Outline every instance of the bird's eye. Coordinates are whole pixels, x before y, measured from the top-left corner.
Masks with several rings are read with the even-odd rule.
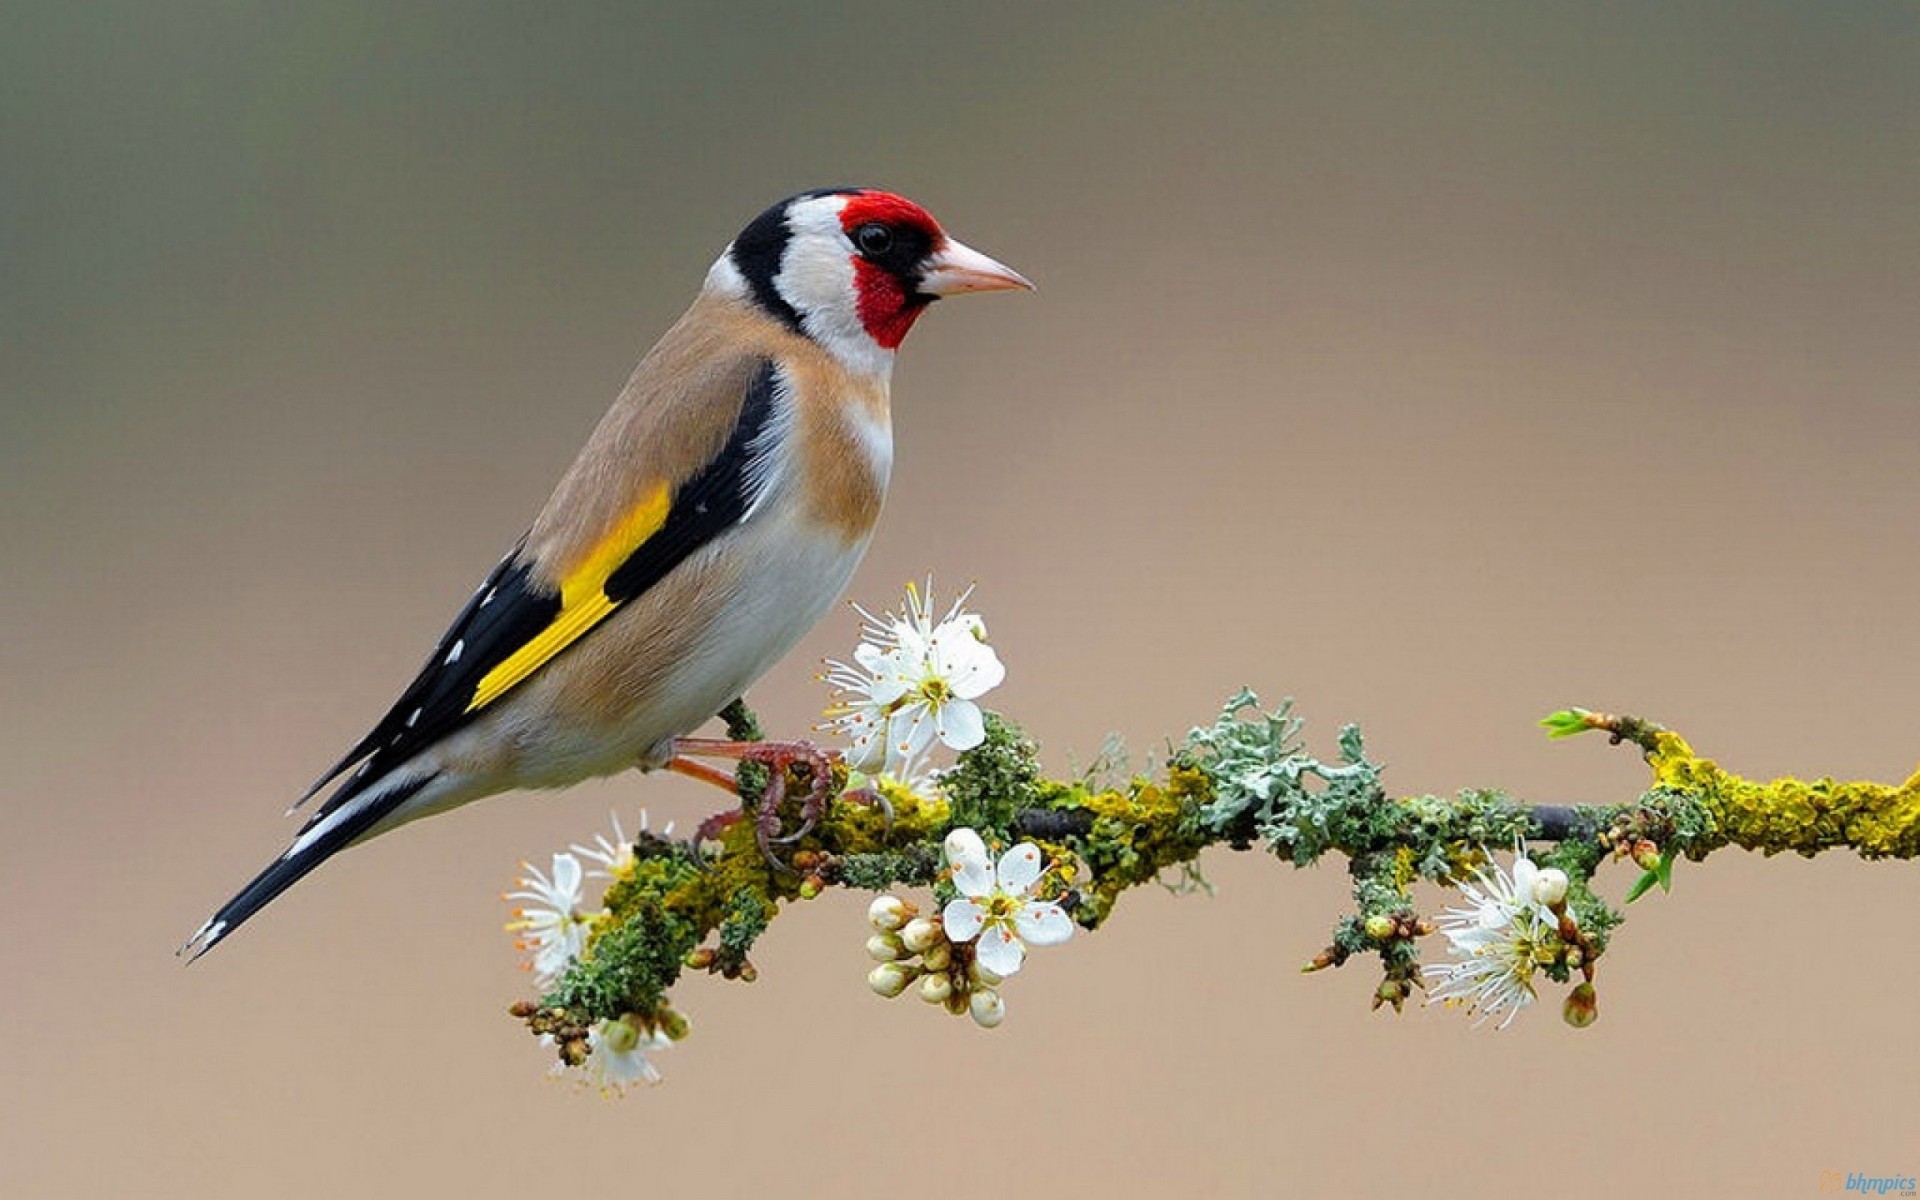
[[[855,244],[863,254],[869,257],[876,257],[886,254],[894,245],[894,235],[890,227],[878,222],[869,222],[858,227],[854,233]]]

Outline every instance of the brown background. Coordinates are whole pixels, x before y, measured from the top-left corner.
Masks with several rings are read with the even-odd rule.
[[[6,1010],[0,1041],[0,1191],[10,1196],[805,1194],[1426,1195],[1816,1195],[1822,1171],[1920,1174],[1913,867],[1722,855],[1634,910],[1602,972],[1600,1024],[1577,1034],[1544,1007],[1497,1036],[1440,1010],[1369,1014],[1367,969],[1298,976],[1344,903],[1342,875],[1221,853],[1206,859],[1217,899],[1138,893],[1108,930],[1036,956],[997,1035],[867,994],[855,896],[788,914],[762,946],[758,985],[686,984],[696,1036],[662,1057],[667,1086],[614,1105],[543,1082],[541,1056],[501,1013],[526,987],[498,923],[514,864],[600,828],[609,806],[693,819],[716,798],[681,781],[637,778],[469,808],[344,856],[191,971],[172,948],[290,834],[280,809],[391,697],[467,590],[528,519],[640,351],[678,313],[714,253],[764,203],[805,186],[856,180],[899,188],[1041,283],[1039,295],[944,304],[917,330],[896,377],[898,472],[889,512],[853,595],[883,605],[910,576],[973,579],[1011,676],[999,695],[1064,771],[1117,729],[1142,751],[1183,732],[1241,683],[1296,697],[1320,745],[1357,719],[1400,790],[1503,785],[1546,800],[1627,797],[1644,779],[1629,753],[1543,740],[1534,719],[1571,702],[1664,718],[1739,771],[1901,778],[1914,766],[1920,345],[1920,11],[1909,5],[1144,6],[729,6],[726,14],[492,5],[91,5],[16,12],[0,45],[0,498],[4,499],[0,727]],[[830,619],[755,695],[776,729],[804,730],[820,703],[811,665],[851,643],[846,615]]]

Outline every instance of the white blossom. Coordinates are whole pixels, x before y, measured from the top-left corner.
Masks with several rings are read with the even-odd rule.
[[[647,1056],[647,1052],[670,1046],[672,1039],[660,1029],[648,1030],[631,1017],[618,1020],[602,1020],[588,1031],[588,1055],[579,1069],[557,1064],[550,1073],[558,1077],[575,1077],[580,1084],[593,1086],[604,1095],[614,1097],[639,1084],[656,1085],[662,1081],[662,1075]]]
[[[551,876],[529,863],[522,862],[523,876],[517,880],[521,890],[506,893],[502,899],[524,901],[505,928],[517,935],[516,947],[531,954],[529,966],[543,988],[559,978],[584,949],[592,923],[601,914],[582,912],[583,870],[579,859],[567,851],[553,854]]]
[[[1553,868],[1543,872],[1524,853],[1517,852],[1510,875],[1494,864],[1458,886],[1468,905],[1445,910],[1436,918],[1439,931],[1445,935],[1455,961],[1424,967],[1432,1000],[1459,1007],[1478,1017],[1476,1025],[1500,1017],[1499,1028],[1504,1028],[1537,997],[1532,980],[1544,956],[1550,959],[1557,945],[1559,918],[1542,902],[1541,895],[1564,894],[1565,876]]]
[[[1036,899],[1031,895],[1043,874],[1042,855],[1033,843],[1019,843],[993,863],[979,834],[970,828],[958,828],[946,836],[945,849],[954,885],[962,894],[943,909],[942,920],[947,938],[956,944],[977,940],[976,961],[995,977],[1004,978],[1019,971],[1028,945],[1048,945],[1066,941],[1074,931],[1072,921],[1060,904]]]
[[[963,608],[972,591],[963,594],[937,623],[933,618],[931,582],[924,593],[910,584],[903,612],[878,616],[859,608],[866,623],[851,664],[830,659],[825,679],[838,693],[825,726],[847,739],[851,766],[912,785],[924,768],[924,758],[936,741],[958,752],[974,748],[985,739],[985,722],[977,700],[1004,680],[1006,670],[988,642],[984,621]]]

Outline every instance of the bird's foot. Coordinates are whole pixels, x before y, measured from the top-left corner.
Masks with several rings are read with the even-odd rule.
[[[877,810],[881,814],[883,821],[882,835],[886,836],[892,832],[895,816],[895,812],[892,802],[879,790],[871,785],[843,791],[839,798],[844,802],[863,805]]]
[[[838,755],[805,741],[780,742],[766,741],[745,742],[681,737],[674,744],[674,752],[667,769],[737,792],[737,777],[700,762],[694,756],[730,759],[742,763],[757,763],[768,768],[768,780],[757,802],[743,801],[742,813],[753,817],[757,843],[770,865],[787,869],[775,853],[775,847],[795,843],[812,831],[826,812]],[[786,798],[789,773],[796,767],[805,767],[808,791],[801,801],[798,828],[783,833],[780,808]]]

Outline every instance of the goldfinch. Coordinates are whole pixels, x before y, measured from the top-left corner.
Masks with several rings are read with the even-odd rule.
[[[675,765],[676,744],[743,692],[789,650],[839,596],[870,541],[893,463],[888,387],[896,350],[918,317],[939,296],[1032,287],[1019,273],[952,239],[920,205],[881,190],[831,189],[802,193],[771,207],[746,226],[713,265],[692,305],[643,359],[527,532],[478,587],[399,700],[294,806],[344,777],[285,851],[221,908],[182,947],[198,958],[335,852],[419,818],[511,789],[563,787],[594,776]]]

